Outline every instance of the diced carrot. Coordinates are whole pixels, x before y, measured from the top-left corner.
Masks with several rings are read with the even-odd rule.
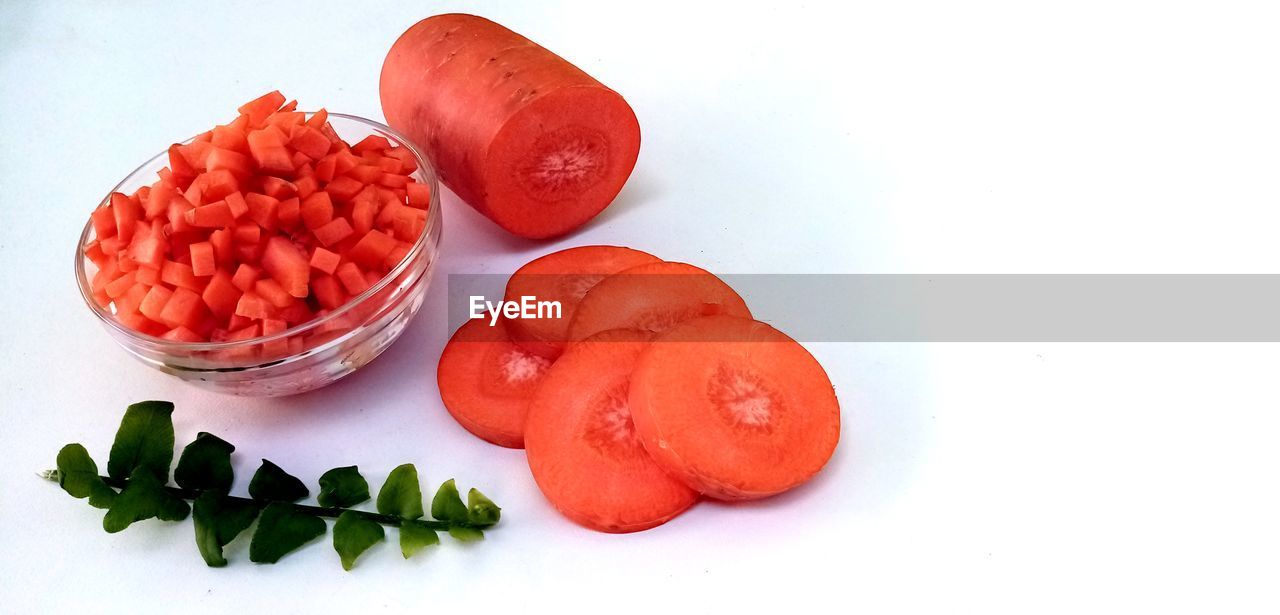
[[[190,328],[197,325],[206,312],[205,305],[201,297],[194,292],[185,288],[177,288],[166,303],[161,313],[161,322],[171,327],[186,326]]]
[[[200,335],[185,326],[180,326],[169,330],[160,336],[163,339],[172,341],[192,343],[205,341]]]
[[[286,321],[291,324],[297,324],[309,321],[315,316],[305,301],[297,300],[279,311],[278,317]]]
[[[205,203],[209,203],[223,199],[230,194],[240,190],[238,181],[233,173],[226,169],[211,170],[200,176],[203,182],[203,188],[202,197]]]
[[[227,195],[224,200],[227,204],[234,219],[238,219],[248,213],[249,207],[243,194],[237,191]]]
[[[407,186],[411,180],[409,177],[395,173],[382,173],[377,181],[378,184],[384,186],[394,188],[402,188]]]
[[[200,206],[188,211],[185,215],[186,222],[193,226],[208,228],[216,228],[225,227],[234,223],[234,219],[229,206],[225,201],[219,201],[211,204]]]
[[[386,154],[390,157],[396,158],[400,163],[400,172],[403,174],[410,174],[417,170],[417,163],[412,153],[407,147],[401,146],[397,146],[387,150]]]
[[[276,211],[277,221],[280,227],[287,229],[291,228],[297,225],[300,220],[300,201],[296,196],[282,201],[280,201]]]
[[[318,182],[314,176],[308,176],[295,179],[294,183],[297,191],[297,196],[305,201],[305,199],[317,191],[318,187]]]
[[[314,129],[318,130],[328,125],[328,120],[329,114],[326,109],[321,108],[306,120],[305,124]]]
[[[145,208],[145,214],[148,219],[153,219],[167,214],[171,200],[178,195],[176,188],[169,182],[164,180],[159,180],[153,187],[149,195]]]
[[[136,314],[149,289],[146,285],[140,284],[134,284],[121,296],[114,300],[117,316],[121,314]]]
[[[140,266],[135,272],[135,279],[140,283],[149,286],[154,286],[161,283],[160,279],[159,268],[148,266]]]
[[[338,254],[322,248],[314,248],[310,262],[311,267],[330,275],[334,273],[340,262],[341,258]]]
[[[328,153],[331,143],[324,135],[317,130],[309,126],[304,126],[290,139],[289,146],[313,159],[320,159]]]
[[[172,232],[183,232],[191,229],[193,226],[186,221],[186,216],[187,212],[193,210],[194,206],[182,195],[176,195],[170,202],[168,209],[168,218]]]
[[[102,250],[102,248],[99,242],[95,240],[89,243],[85,249],[85,256],[98,267],[101,268],[108,258],[106,254]]]
[[[137,221],[142,218],[143,213],[139,204],[132,198],[119,193],[111,193],[111,209],[114,215],[118,237],[126,244],[131,241]]]
[[[338,217],[314,230],[313,234],[320,243],[327,247],[331,246],[354,234],[353,228],[346,218]]]
[[[206,161],[207,171],[212,172],[224,170],[238,177],[248,177],[252,172],[252,166],[249,158],[239,152],[214,146],[210,149]]]
[[[123,312],[116,315],[117,319],[128,327],[146,335],[157,336],[162,334],[166,331],[166,327],[143,316],[136,312]]]
[[[173,144],[169,148],[168,152],[169,166],[176,187],[184,187],[190,183],[197,174],[196,170],[182,153],[181,146],[177,144]]]
[[[294,168],[290,159],[290,154],[285,144],[285,135],[277,128],[272,126],[263,129],[250,132],[247,136],[248,146],[253,159],[261,169],[272,172],[290,172]]]
[[[203,141],[197,140],[190,143],[178,146],[180,154],[186,160],[190,167],[196,171],[198,178],[198,173],[206,168],[207,157],[213,146],[209,141]]]
[[[144,230],[140,227],[148,225],[140,225],[139,229],[135,231],[135,236],[129,251],[129,257],[138,264],[157,268],[162,265],[168,244],[165,240],[163,228],[163,224],[160,220],[156,220]]]
[[[276,224],[277,208],[280,201],[272,197],[257,193],[249,193],[245,198],[249,217],[256,223],[265,230],[274,230]]]
[[[248,326],[254,323],[255,319],[233,313],[227,320],[227,325],[222,328],[226,331],[231,331],[240,329]]]
[[[276,315],[276,310],[271,304],[253,291],[246,291],[240,298],[235,309],[235,314],[252,319],[260,319],[271,318]]]
[[[289,294],[298,298],[305,298],[308,294],[309,264],[303,254],[289,241],[278,236],[269,238],[262,259],[263,269],[273,278],[282,285]]]
[[[313,194],[303,200],[300,206],[300,215],[303,222],[306,227],[313,230],[322,226],[333,219],[334,209],[329,193],[321,191]]]
[[[232,279],[232,284],[242,291],[250,290],[253,286],[259,275],[259,270],[253,266],[246,263],[241,263],[238,267]]]
[[[229,332],[224,341],[242,341],[254,338],[260,336],[260,325],[256,322],[245,327]]]
[[[328,183],[335,177],[337,158],[337,154],[331,154],[319,159],[315,166],[315,177],[320,181]]]
[[[342,284],[345,289],[352,295],[357,295],[365,291],[369,286],[367,281],[364,277],[363,273],[357,265],[351,262],[347,262],[339,266],[336,271],[335,275]]]
[[[208,241],[199,242],[191,244],[189,248],[191,257],[191,268],[195,276],[199,277],[210,276],[217,270],[217,265],[213,245]]]
[[[358,154],[361,154],[367,151],[376,151],[380,152],[390,148],[391,144],[386,138],[379,135],[370,135],[350,148],[352,151]]]
[[[219,229],[212,232],[209,236],[209,243],[211,243],[214,249],[215,258],[218,263],[228,265],[232,263],[233,257],[233,242],[231,232],[226,229]]]
[[[327,275],[318,275],[311,282],[312,290],[318,303],[324,308],[328,310],[336,309],[345,303],[349,298],[337,278]]]
[[[213,315],[220,319],[228,318],[234,313],[242,292],[234,283],[230,275],[223,270],[219,269],[213,275],[201,294],[201,299]]]
[[[268,116],[278,110],[285,101],[285,97],[279,91],[272,91],[243,105],[238,108],[239,113],[248,117],[251,125],[258,126],[262,124]]]
[[[91,216],[91,221],[94,228],[95,234],[99,239],[110,237],[116,233],[115,213],[109,204],[95,209]]]
[[[402,261],[407,257],[412,248],[412,244],[401,241],[397,241],[396,245],[388,254],[384,262],[384,266],[388,269],[394,269]]]
[[[173,261],[165,261],[161,268],[160,274],[162,282],[174,286],[188,289],[194,291],[201,291],[206,285],[197,278],[189,265]]]
[[[428,208],[430,201],[430,190],[427,185],[416,182],[409,182],[405,187],[408,199],[408,205],[417,208]]]
[[[165,305],[173,294],[172,290],[162,285],[155,285],[150,288],[145,296],[139,306],[139,312],[148,318],[154,321],[160,321],[162,311]]]
[[[300,152],[293,152],[291,156],[290,160],[295,178],[306,177],[313,175],[313,170],[311,170],[311,166],[314,160]]]
[[[104,254],[112,257],[116,256],[124,245],[123,241],[117,236],[112,236],[100,240],[99,244]]]
[[[397,241],[392,237],[378,230],[371,230],[362,237],[346,254],[347,258],[365,268],[374,268],[381,264],[395,247]]]
[[[264,278],[256,281],[253,291],[254,292],[277,308],[284,308],[296,300],[277,282],[273,279],[269,278]]]
[[[116,299],[124,295],[136,282],[136,278],[132,272],[128,272],[121,275],[105,285],[104,290],[109,298]]]
[[[233,238],[236,244],[251,244],[256,247],[261,238],[262,228],[258,225],[254,223],[236,225],[233,230]]]
[[[328,193],[336,200],[345,202],[351,200],[365,185],[361,182],[348,176],[335,177],[324,189]]]
[[[266,176],[260,179],[262,186],[262,192],[267,195],[280,200],[288,199],[296,194],[296,186],[290,182],[274,176]]]
[[[382,170],[379,167],[361,164],[346,172],[345,177],[353,179],[362,184],[367,184],[376,183],[383,174]]]

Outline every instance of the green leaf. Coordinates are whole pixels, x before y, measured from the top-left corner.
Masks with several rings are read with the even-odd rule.
[[[138,466],[133,472],[124,488],[115,499],[104,517],[103,526],[108,533],[120,532],[134,522],[156,517],[164,503],[166,496],[161,482],[148,467]]]
[[[259,512],[259,507],[254,504],[233,499],[215,492],[206,491],[195,500],[192,514],[197,546],[201,555],[209,567],[225,566],[227,561],[223,555],[223,548],[252,524]]]
[[[184,448],[174,472],[174,481],[183,488],[201,490],[215,490],[225,493],[230,490],[234,477],[230,459],[231,453],[235,450],[234,446],[212,434],[200,432],[195,440]]]
[[[119,481],[131,476],[136,468],[143,467],[152,472],[162,483],[167,482],[174,449],[174,430],[172,421],[173,403],[164,401],[145,401],[130,405],[125,412],[110,452],[108,464],[108,474]]]
[[[117,492],[105,483],[99,474],[96,464],[81,444],[76,443],[64,446],[57,455],[58,483],[65,491],[76,498],[89,498],[89,504],[97,508],[108,509],[117,497]]]
[[[305,498],[309,493],[307,488],[301,480],[287,473],[278,466],[263,458],[262,464],[252,478],[248,489],[249,493],[254,499],[292,502]]]
[[[431,514],[434,519],[456,523],[468,522],[468,508],[462,501],[453,478],[441,485],[433,498],[431,506]]]
[[[379,524],[364,517],[355,511],[347,510],[340,515],[334,525],[333,544],[340,557],[344,570],[351,570],[356,559],[365,551],[385,538],[384,528]]]
[[[327,526],[320,517],[307,513],[300,512],[293,506],[287,503],[272,502],[261,513],[257,528],[252,538],[250,546],[250,560],[256,563],[274,563],[287,554],[325,533]]]
[[[174,495],[167,491],[162,491],[162,499],[156,513],[157,518],[164,521],[181,521],[187,518],[191,511],[190,505],[183,499]]]
[[[475,488],[471,488],[468,493],[468,522],[475,527],[489,527],[496,524],[500,518],[501,508]]]
[[[438,534],[424,523],[420,521],[406,520],[400,525],[400,544],[403,557],[407,559],[425,547],[439,544]]]
[[[471,542],[483,540],[484,534],[482,530],[470,527],[456,526],[451,526],[448,531],[451,537],[462,542]]]
[[[412,464],[404,464],[392,470],[377,497],[376,507],[379,513],[398,516],[405,519],[418,519],[424,515],[421,491],[416,467]]]
[[[366,501],[370,499],[369,485],[365,478],[360,475],[357,466],[337,467],[326,472],[319,478],[320,492],[317,499],[320,506],[346,508]]]

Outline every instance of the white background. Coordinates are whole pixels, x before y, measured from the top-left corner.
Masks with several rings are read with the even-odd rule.
[[[1275,272],[1280,204],[1280,21],[1269,4],[1134,2],[891,3],[845,7],[614,3],[307,3],[114,3],[9,1],[0,6],[0,341],[4,362],[0,377],[0,612],[352,612],[460,607],[488,613],[524,609],[609,612],[834,610],[868,612],[1276,611],[1280,545],[1278,348],[1273,344],[810,344],[839,391],[846,429],[834,460],[817,480],[783,497],[748,505],[702,504],[662,528],[625,537],[591,533],[557,516],[536,491],[520,452],[485,445],[456,426],[439,402],[433,370],[445,339],[443,275],[467,272],[502,273],[553,249],[592,243],[622,244],[727,273]],[[645,142],[635,174],[613,207],[576,235],[547,244],[512,240],[448,194],[442,259],[425,308],[401,341],[364,371],[317,393],[281,400],[242,400],[203,393],[135,363],[109,339],[80,302],[71,272],[74,242],[91,208],[120,177],[163,146],[226,120],[236,105],[276,87],[303,104],[381,119],[376,84],[382,58],[400,31],[429,14],[463,9],[491,17],[560,53],[626,96],[640,117]],[[413,461],[432,485],[454,476],[504,505],[503,524],[478,546],[447,544],[405,563],[392,543],[374,548],[345,574],[326,540],[269,567],[250,564],[244,538],[229,547],[232,566],[209,570],[196,555],[190,523],[148,522],[108,537],[95,510],[35,477],[65,442],[80,441],[103,463],[124,405],[148,397],[175,400],[179,443],[206,429],[237,444],[238,490],[264,455],[311,482],[330,466],[358,463],[376,487],[396,464]]]

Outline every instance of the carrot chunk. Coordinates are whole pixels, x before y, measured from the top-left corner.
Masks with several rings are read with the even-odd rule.
[[[271,237],[268,241],[262,257],[262,267],[273,278],[293,297],[304,298],[308,295],[309,264],[302,252],[289,241],[280,237]]]

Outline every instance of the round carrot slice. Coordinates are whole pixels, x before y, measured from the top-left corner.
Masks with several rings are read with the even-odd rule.
[[[559,356],[566,340],[567,330],[577,306],[587,292],[606,276],[638,265],[662,262],[657,257],[642,251],[616,246],[595,245],[572,248],[548,254],[527,263],[512,275],[506,286],[505,301],[512,303],[527,297],[539,301],[558,301],[561,306],[560,318],[511,319],[507,321],[507,330],[513,340],[527,351],[550,358]]]
[[[696,501],[697,493],[664,471],[647,454],[634,429],[628,404],[629,378],[639,355],[648,344],[649,334],[636,331],[606,331],[568,349],[547,373],[531,404],[525,438],[528,461],[537,485],[552,504],[568,518],[590,529],[615,533],[632,532],[656,527],[684,511]]]
[[[696,317],[723,314],[751,319],[751,314],[742,298],[731,288],[713,274],[692,265],[676,262],[660,262],[642,265],[623,270],[602,280],[589,290],[577,307],[566,338],[571,342],[584,339],[598,332],[614,329],[636,329],[655,333],[663,331],[680,322]]]
[[[443,403],[450,414],[467,430],[484,440],[504,447],[519,448],[524,446],[524,427],[531,395],[543,378],[552,361],[523,351],[511,342],[502,325],[491,326],[483,319],[471,319],[459,328],[444,348],[437,370],[438,385]]]
[[[659,335],[640,357],[630,382],[629,399],[636,428],[647,451],[659,465],[705,495],[728,500],[754,499],[783,492],[809,480],[828,462],[839,439],[841,413],[830,381],[821,366],[800,344],[765,323],[725,315],[688,320]]]

